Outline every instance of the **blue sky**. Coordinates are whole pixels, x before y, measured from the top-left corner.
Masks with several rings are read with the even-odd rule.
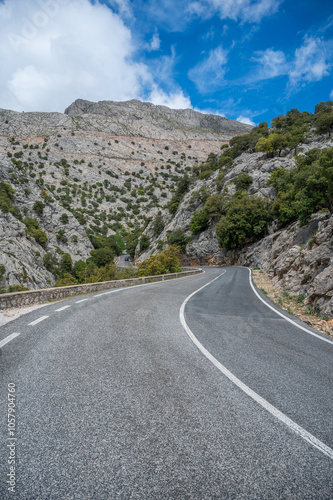
[[[333,98],[333,4],[331,0],[132,0],[0,0],[0,56],[1,62],[0,107],[22,111],[63,111],[76,97],[91,100],[125,100],[135,98],[178,108],[189,108],[214,113],[249,123],[271,122],[273,117],[296,107],[300,110],[313,111],[315,104]]]

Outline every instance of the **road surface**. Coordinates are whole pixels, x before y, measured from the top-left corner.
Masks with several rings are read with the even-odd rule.
[[[127,258],[129,259],[131,255],[125,254],[118,256],[117,266],[119,267],[123,267],[132,266],[132,264],[130,260],[124,260]]]
[[[249,271],[245,268],[206,268],[204,274],[175,280],[71,298],[32,312],[0,328],[1,364],[0,430],[2,439],[0,472],[1,498],[38,499],[152,499],[156,498],[207,499],[331,499],[333,490],[332,362],[333,346],[331,340],[298,321],[303,330],[278,315],[256,296],[249,283]],[[7,426],[7,405],[16,411],[14,425],[10,410],[11,428]],[[8,457],[15,460],[15,470],[9,471]],[[15,483],[15,493],[8,492],[10,478]]]

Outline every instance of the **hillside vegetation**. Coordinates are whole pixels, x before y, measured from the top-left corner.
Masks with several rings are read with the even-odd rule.
[[[263,267],[293,292],[311,298],[311,303],[331,316],[333,312],[332,288],[333,276],[333,236],[331,231],[333,206],[333,142],[331,135],[333,128],[333,101],[317,104],[314,113],[303,112],[293,109],[285,115],[274,118],[271,124],[262,123],[244,135],[232,138],[227,146],[223,144],[219,153],[210,153],[205,161],[196,165],[179,180],[173,196],[161,213],[147,225],[142,236],[150,244],[142,250],[137,246],[136,251],[141,261],[172,243],[182,247],[184,262],[194,264],[239,264]],[[274,242],[279,241],[279,248]]]
[[[149,248],[150,240],[144,235],[140,238],[147,225],[170,201],[180,179],[206,158],[209,151],[219,151],[220,145],[239,133],[250,130],[249,126],[217,116],[207,115],[190,110],[174,110],[137,101],[92,103],[78,100],[66,110],[66,114],[54,113],[19,113],[0,109],[0,260],[1,264],[0,287],[1,292],[25,288],[36,288],[74,282],[107,279],[124,275],[112,268],[114,257],[126,249],[133,257],[137,246],[141,252]]]
[[[274,221],[281,227],[298,219],[303,226],[310,220],[312,214],[320,210],[332,213],[333,207],[333,148],[314,148],[304,152],[298,150],[305,142],[309,143],[314,134],[326,134],[329,138],[333,127],[333,101],[317,104],[314,114],[293,109],[285,115],[274,118],[270,128],[265,122],[252,129],[250,133],[231,139],[229,147],[223,144],[221,154],[210,153],[206,161],[192,168],[192,176],[185,175],[178,182],[176,190],[168,205],[170,214],[175,214],[185,194],[191,192],[189,204],[202,206],[201,210],[195,210],[189,224],[190,233],[194,236],[214,225],[220,246],[225,249],[240,249],[244,244],[261,238],[267,233],[269,225]],[[231,190],[228,175],[233,169],[236,160],[244,153],[262,153],[267,160],[280,157],[283,152],[294,154],[294,163],[287,168],[281,167],[272,172],[266,184],[274,188],[269,197],[254,196],[248,192],[253,180],[251,173],[241,172],[232,178],[233,189]],[[199,182],[213,178],[215,182],[215,192]]]

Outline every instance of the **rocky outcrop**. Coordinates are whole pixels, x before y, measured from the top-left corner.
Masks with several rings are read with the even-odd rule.
[[[43,113],[37,112],[21,113],[8,110],[0,109],[0,135],[11,137],[31,137],[62,134],[77,132],[99,133],[129,137],[142,137],[154,139],[174,140],[205,139],[214,141],[226,141],[235,136],[243,134],[251,130],[251,126],[216,115],[200,113],[190,109],[180,110],[173,110],[163,106],[157,106],[150,103],[134,100],[122,102],[102,101],[96,103],[78,99],[66,109],[64,114],[60,113]]]
[[[103,101],[96,103],[84,100],[78,99],[64,111],[66,115],[75,118],[77,126],[82,126],[82,123],[95,122],[103,123],[103,130],[107,131],[112,123],[113,131],[119,135],[134,135],[152,138],[187,139],[205,138],[212,140],[227,140],[236,135],[243,134],[251,130],[251,126],[216,115],[200,113],[191,109],[177,110],[162,106],[157,106],[151,103],[134,100],[123,102]]]
[[[274,282],[295,295],[304,295],[309,303],[318,310],[329,317],[333,317],[333,217],[328,214],[315,216],[307,226],[301,228],[298,222],[265,238],[259,242],[243,250],[237,259],[237,264],[253,267],[259,267],[272,277]]]

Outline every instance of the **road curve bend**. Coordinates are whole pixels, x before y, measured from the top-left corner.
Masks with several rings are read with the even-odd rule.
[[[204,274],[181,279],[71,298],[36,310],[0,328],[0,414],[1,449],[0,478],[0,498],[45,499],[182,498],[186,499],[237,498],[333,498],[332,458],[270,412],[217,367],[193,342],[179,320],[180,310],[183,322],[204,349],[234,377],[283,415],[329,449],[333,449],[332,412],[332,345],[288,322],[263,303],[252,290],[247,268],[206,268]],[[15,402],[15,411],[9,413],[15,424],[10,437],[7,415]],[[8,490],[10,477],[15,482],[15,494]],[[15,461],[15,472],[10,476],[10,457]],[[8,398],[14,386],[15,400]]]

